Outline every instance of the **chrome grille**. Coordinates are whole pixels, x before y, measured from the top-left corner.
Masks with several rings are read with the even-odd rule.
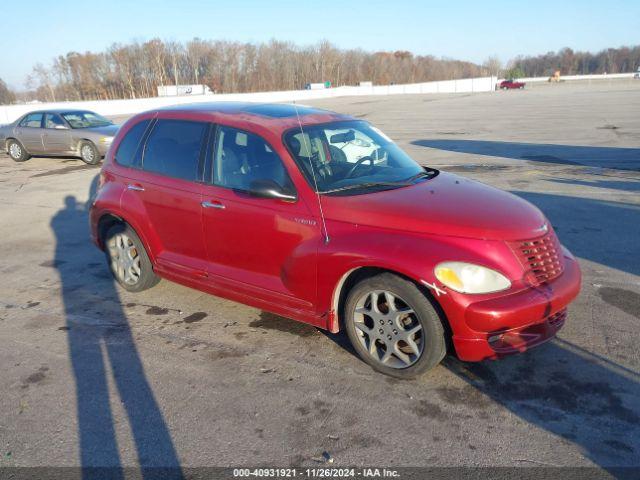
[[[554,326],[562,325],[566,319],[567,314],[567,310],[563,309],[547,318],[547,321],[550,326]]]
[[[552,280],[561,274],[564,268],[560,244],[554,232],[551,231],[543,236],[535,239],[517,242],[513,242],[511,246],[526,271],[526,277],[531,284],[538,285]]]

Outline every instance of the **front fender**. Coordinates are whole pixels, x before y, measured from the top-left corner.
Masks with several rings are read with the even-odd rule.
[[[488,240],[418,234],[353,225],[333,224],[328,226],[331,237],[330,243],[320,246],[318,258],[318,306],[320,312],[329,312],[328,329],[337,331],[338,302],[346,278],[357,269],[371,267],[391,271],[406,277],[423,286],[435,286],[440,292],[435,291],[433,296],[445,312],[450,322],[460,324],[464,328],[464,312],[460,310],[460,297],[437,281],[434,274],[434,268],[438,263],[449,260],[462,261],[479,264],[501,271],[510,278],[517,278],[522,275],[522,268],[509,248],[504,242]]]

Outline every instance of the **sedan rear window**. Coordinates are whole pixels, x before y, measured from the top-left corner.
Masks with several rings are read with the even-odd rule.
[[[40,128],[43,116],[43,113],[33,113],[27,115],[20,123],[20,127]]]
[[[208,124],[201,122],[178,120],[158,120],[146,143],[143,161],[143,170],[181,179],[193,181],[197,179],[201,149],[206,132]]]

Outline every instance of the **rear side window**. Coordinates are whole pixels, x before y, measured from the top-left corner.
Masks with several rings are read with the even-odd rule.
[[[121,165],[131,167],[139,166],[139,153],[144,134],[151,120],[143,120],[132,127],[125,135],[118,147],[115,157],[116,162]]]
[[[43,113],[33,113],[27,115],[19,124],[21,127],[40,128],[43,116]]]
[[[143,160],[143,170],[185,180],[194,181],[198,179],[198,167],[203,141],[208,127],[208,123],[179,120],[158,120],[147,140]]]

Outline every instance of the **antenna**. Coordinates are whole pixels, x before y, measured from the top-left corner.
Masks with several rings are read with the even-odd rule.
[[[321,198],[319,191],[311,154],[311,145],[307,143],[307,139],[304,133],[300,117],[295,100],[294,99],[293,104],[295,111],[303,142],[304,142],[306,150],[309,152],[309,161],[311,169],[314,185],[317,200],[319,207],[320,216],[325,239],[325,244],[328,244],[330,240],[326,225],[326,221],[324,216]]]

